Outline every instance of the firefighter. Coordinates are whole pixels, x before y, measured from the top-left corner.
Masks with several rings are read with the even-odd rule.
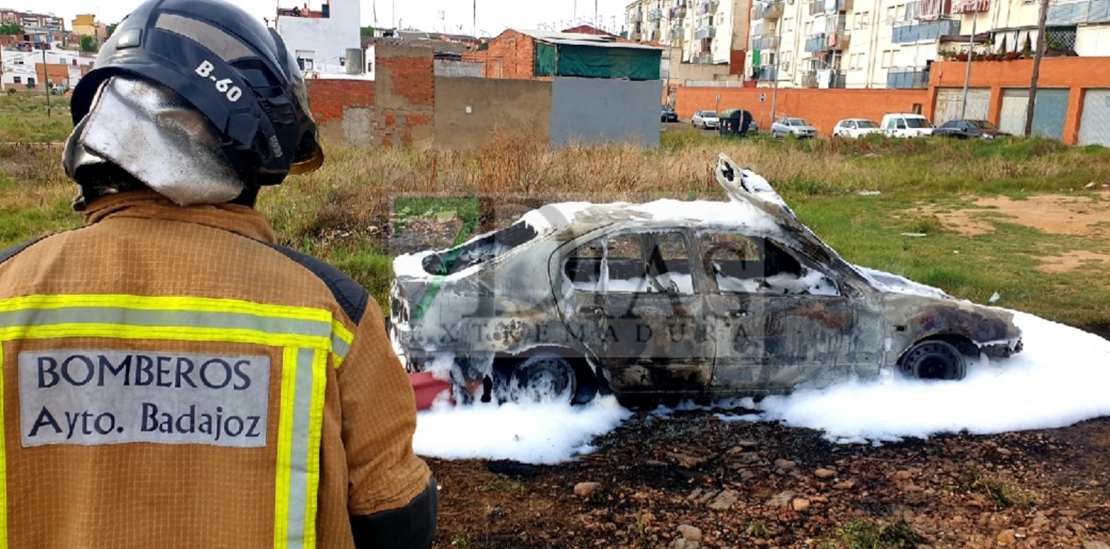
[[[299,69],[278,35],[239,8],[219,0],[152,0],[141,5],[120,24],[71,98],[75,128],[62,155],[66,174],[81,187],[74,208],[85,213],[86,226],[0,252],[0,412],[4,429],[0,453],[0,547],[353,547],[430,548],[437,519],[437,487],[426,465],[411,449],[416,419],[412,388],[386,337],[380,309],[361,286],[323,262],[276,244],[275,232],[253,207],[258,190],[321,166],[323,158]]]

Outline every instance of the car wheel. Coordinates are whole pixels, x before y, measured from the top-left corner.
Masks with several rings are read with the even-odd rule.
[[[509,381],[508,394],[510,401],[525,403],[552,402],[557,403],[571,403],[578,400],[579,384],[575,369],[567,359],[555,353],[545,352],[525,358],[513,371]]]
[[[966,374],[966,364],[963,356],[955,346],[943,341],[933,340],[919,343],[913,346],[903,357],[902,365],[904,369],[918,379],[945,380],[959,380],[964,378]]]

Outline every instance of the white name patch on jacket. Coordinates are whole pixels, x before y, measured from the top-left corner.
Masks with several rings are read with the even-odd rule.
[[[164,444],[196,444],[240,448],[265,447],[270,375],[270,361],[268,356],[217,356],[169,353],[83,350],[21,352],[18,357],[20,420],[23,447],[63,444],[78,445],[98,445],[142,442]]]

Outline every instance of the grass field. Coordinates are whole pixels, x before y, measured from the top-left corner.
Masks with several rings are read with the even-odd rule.
[[[962,142],[939,140],[725,141],[689,130],[665,132],[661,148],[652,151],[630,146],[574,146],[553,150],[524,134],[498,134],[485,147],[468,153],[385,149],[357,149],[331,144],[326,147],[328,161],[320,171],[263,191],[259,208],[268,215],[285,243],[333,262],[370,288],[384,307],[390,279],[390,252],[381,240],[383,222],[392,218],[397,226],[424,215],[454,214],[463,219],[461,236],[479,230],[480,196],[500,197],[485,202],[496,208],[529,196],[529,203],[563,200],[606,201],[642,201],[662,197],[724,199],[711,174],[720,151],[768,178],[807,225],[851,262],[898,273],[980,303],[999,292],[998,305],[1028,311],[1053,320],[1088,328],[1110,326],[1110,282],[1096,265],[1054,274],[1039,272],[1040,258],[1077,250],[1110,255],[1110,245],[1102,235],[1070,236],[1049,234],[993,216],[983,217],[994,229],[978,236],[964,236],[933,214],[919,213],[924,205],[937,212],[967,209],[977,197],[1004,196],[1020,200],[1040,194],[1062,194],[1105,202],[1105,195],[1083,189],[1090,183],[1110,183],[1110,149],[1069,147],[1049,140]],[[2,144],[0,148],[0,248],[38,235],[80,225],[81,219],[68,208],[76,190],[60,169],[60,147]],[[59,141],[69,132],[33,121],[16,124],[42,128],[39,141]],[[0,98],[0,128],[12,122],[7,102],[27,99]]]

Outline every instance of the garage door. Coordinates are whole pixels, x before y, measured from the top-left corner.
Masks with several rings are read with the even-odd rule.
[[[1001,112],[1000,116],[999,127],[1002,131],[1018,136],[1024,135],[1024,129],[1029,97],[1029,93],[1028,89],[1004,89],[1002,93]]]
[[[1069,97],[1069,90],[1044,88],[1037,91],[1032,128],[1032,135],[1057,139],[1062,139]],[[999,127],[1003,131],[1019,136],[1023,135],[1029,98],[1029,89],[1004,89],[1003,94]]]
[[[974,120],[987,120],[990,100],[990,88],[972,88],[968,89],[966,112],[963,106],[963,88],[939,88],[937,97],[933,123],[938,126],[949,120],[964,118]]]
[[[1084,96],[1082,118],[1081,116],[1078,144],[1083,145],[1097,144],[1110,147],[1110,89],[1092,89],[1086,91]]]
[[[1036,101],[1032,126],[1032,135],[1058,139],[1062,139],[1069,97],[1069,89],[1038,89],[1036,96]]]

